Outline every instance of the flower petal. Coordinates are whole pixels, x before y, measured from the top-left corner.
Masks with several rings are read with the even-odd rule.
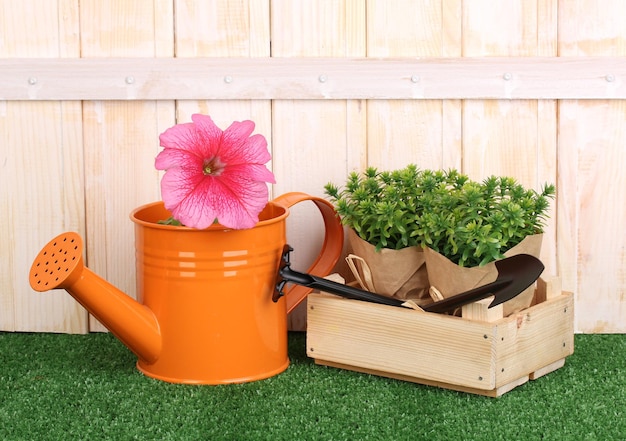
[[[231,197],[229,204],[222,206],[229,208],[226,210],[222,210],[218,217],[220,224],[232,228],[242,229],[255,227],[259,220],[259,214],[267,204],[269,192],[267,186],[260,182],[249,182],[246,188],[247,193],[244,197],[240,197],[236,199]]]
[[[221,145],[220,154],[229,164],[246,163],[266,164],[271,158],[267,146],[267,142],[264,136],[259,134],[249,136],[254,128],[254,123],[250,121],[234,122],[224,133],[223,139]]]
[[[178,206],[193,193],[200,183],[197,174],[189,171],[189,169],[181,168],[172,168],[165,173],[161,181],[161,192],[166,208],[171,211],[177,210]],[[186,224],[183,219],[177,219]]]
[[[258,221],[258,216],[261,211],[267,204],[269,192],[267,185],[263,182],[248,179],[245,175],[237,174],[220,175],[219,183],[220,189],[215,191],[219,195],[221,204],[218,209],[218,217],[220,224],[233,228],[252,228]]]
[[[250,228],[257,224],[259,214],[267,204],[269,192],[266,183],[275,183],[275,176],[264,164],[271,159],[265,138],[261,135],[251,135],[255,126],[253,121],[233,122],[225,132],[218,128],[209,116],[196,114],[192,118],[192,123],[179,124],[165,131],[159,138],[164,149],[155,158],[155,168],[166,171],[161,182],[161,191],[165,206],[175,218],[187,226],[195,228],[207,228],[217,219],[223,225],[230,228]],[[218,168],[207,171],[206,164],[219,164]]]
[[[228,165],[224,171],[225,178],[233,179],[232,175],[240,175],[244,176],[251,181],[260,181],[274,184],[276,182],[274,174],[264,165],[260,164],[235,164],[233,165]],[[242,191],[245,189],[240,189],[237,191]]]
[[[193,164],[198,167],[202,167],[202,158],[199,156],[187,150],[183,150],[178,148],[165,148],[155,157],[155,168],[159,170],[167,170],[171,168],[179,167],[184,164],[185,164],[188,169],[192,163]]]
[[[221,129],[215,125],[210,117],[205,115],[196,114],[192,116],[193,123],[184,123],[178,124],[168,129],[160,135],[160,145],[166,148],[180,149],[199,156],[204,157],[215,155],[219,148],[223,133]],[[197,120],[202,124],[199,126],[195,121]]]

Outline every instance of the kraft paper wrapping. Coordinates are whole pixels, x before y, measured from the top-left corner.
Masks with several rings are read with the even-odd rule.
[[[399,250],[393,250],[384,248],[376,252],[375,247],[359,237],[351,228],[348,232],[348,240],[354,254],[360,258],[358,264],[353,263],[351,267],[362,288],[379,294],[397,298],[403,300],[414,300],[418,305],[427,304],[431,302],[428,292],[429,285],[424,252],[420,247],[409,247]],[[354,259],[354,256],[349,256],[349,259]]]
[[[424,252],[429,283],[434,287],[446,298],[488,283],[495,281],[497,277],[497,270],[493,261],[482,267],[474,267],[468,268],[459,266],[437,252],[427,248]],[[503,254],[507,257],[519,254],[528,254],[538,258],[540,254],[543,234],[529,235],[517,245]],[[514,298],[504,303],[503,308],[505,317],[513,313],[529,307],[532,301],[535,289],[534,284]]]

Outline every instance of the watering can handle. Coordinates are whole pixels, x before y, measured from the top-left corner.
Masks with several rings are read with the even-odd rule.
[[[307,201],[312,201],[318,208],[323,218],[325,230],[325,236],[320,253],[312,265],[306,272],[316,276],[323,277],[327,275],[332,271],[342,252],[344,231],[339,218],[332,204],[325,199],[300,192],[291,192],[282,195],[273,200],[272,202],[287,209],[300,202]],[[299,285],[294,285],[288,289],[285,296],[286,300],[287,313],[291,312],[297,305],[303,301],[312,290],[312,288]]]

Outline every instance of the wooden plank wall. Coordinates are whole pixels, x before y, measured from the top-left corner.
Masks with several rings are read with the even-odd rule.
[[[4,220],[0,235],[0,330],[84,332],[88,330],[87,315],[77,303],[61,291],[38,295],[28,287],[29,262],[34,258],[46,236],[50,238],[66,229],[85,233],[85,196],[82,110],[81,101],[0,101],[0,211]],[[80,56],[78,8],[73,2],[28,0],[18,6],[12,1],[0,2],[0,57],[38,57],[51,58]]]
[[[195,111],[210,114],[223,128],[233,120],[252,119],[270,143],[277,182],[272,192],[304,191],[322,196],[325,182],[343,182],[347,173],[370,165],[394,169],[413,161],[423,168],[459,168],[477,180],[491,174],[509,174],[532,188],[552,181],[559,187],[542,253],[548,272],[562,275],[564,288],[576,293],[576,328],[578,332],[626,332],[626,234],[620,223],[626,216],[626,156],[625,105],[626,3],[620,0],[471,0],[395,1],[375,0],[111,0],[0,0],[0,209],[5,225],[0,230],[0,330],[80,333],[104,329],[63,291],[39,294],[27,287],[30,263],[43,244],[62,231],[74,230],[85,236],[87,266],[134,297],[133,227],[127,216],[135,206],[159,199],[159,175],[153,168],[160,133],[177,121],[187,121]],[[136,69],[100,83],[106,94],[96,94],[85,69],[73,75],[60,65],[48,71],[72,79],[67,87],[49,93],[40,75],[19,67],[24,64],[80,58],[88,63],[113,57],[131,59],[137,68],[153,61],[173,59],[301,60],[300,67],[320,59],[330,71],[343,61],[363,58],[414,62],[417,58],[432,62],[435,78],[417,74],[401,78],[411,88],[387,90],[375,77],[355,92],[350,87],[350,71],[343,72],[344,83],[334,83],[323,71],[287,66],[300,79],[278,85],[266,77],[267,89],[241,86],[242,96],[228,96],[228,72],[220,72],[216,83],[197,74],[198,94],[170,87],[172,78],[157,78],[151,88],[143,88]],[[305,268],[319,249],[321,230],[312,206],[294,208],[288,227],[295,268]],[[530,74],[540,71],[539,56],[552,63],[559,57],[574,57],[571,62],[599,57],[597,74],[590,65],[578,79],[578,69],[554,68],[550,74],[564,76],[554,87],[506,71],[493,74],[499,60],[513,61]],[[474,87],[461,81],[476,74],[464,60],[493,56],[486,61],[485,80]],[[293,327],[302,326],[302,311],[292,317]],[[504,92],[476,93],[484,87]],[[456,60],[456,64],[436,64],[447,59]],[[383,72],[394,72],[390,63]]]

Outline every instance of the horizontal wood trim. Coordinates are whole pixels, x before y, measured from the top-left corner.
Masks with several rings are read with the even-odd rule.
[[[416,59],[340,58],[309,58],[110,58],[0,59],[0,100],[135,100],[248,99],[626,99],[626,57],[461,57]]]

